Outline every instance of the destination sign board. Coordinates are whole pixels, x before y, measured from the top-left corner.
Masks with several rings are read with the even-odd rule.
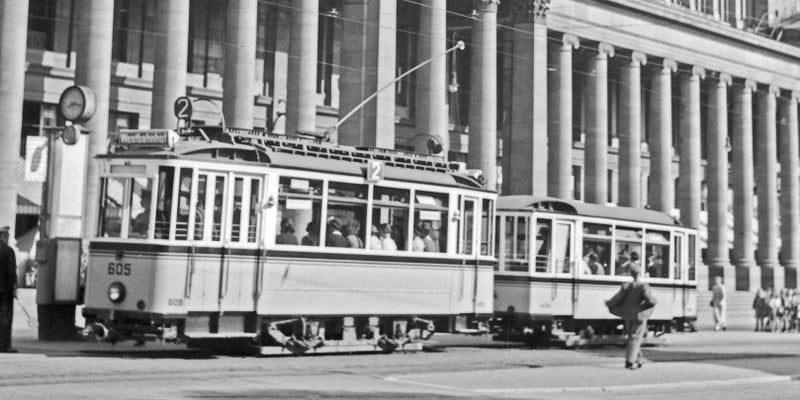
[[[124,129],[119,132],[117,140],[117,144],[121,146],[130,147],[173,147],[179,139],[179,135],[175,131],[166,129],[131,130]]]

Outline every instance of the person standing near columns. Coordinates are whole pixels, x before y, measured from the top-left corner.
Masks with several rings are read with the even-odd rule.
[[[17,199],[16,169],[19,155],[22,122],[26,61],[26,45],[29,2],[25,0],[17,1],[3,1],[0,5],[0,125],[4,126],[0,134],[0,169],[0,225],[15,226]]]
[[[418,46],[418,62],[433,60],[417,72],[416,109],[415,117],[416,121],[416,137],[413,142],[415,152],[425,154],[429,152],[427,144],[432,137],[442,145],[442,156],[447,157],[449,142],[447,103],[447,57],[438,56],[445,52],[447,43],[446,14],[446,0],[423,0],[420,6],[420,34]]]
[[[702,67],[693,66],[690,74],[681,80],[681,107],[679,155],[680,159],[679,169],[678,192],[681,221],[684,225],[696,228],[700,226],[701,190],[702,171],[701,166],[701,143],[700,138],[702,134],[701,120],[700,87],[701,79],[705,79],[705,71]]]
[[[256,50],[257,0],[228,0],[227,5],[226,36],[227,45],[225,49],[226,59],[223,80],[223,112],[227,126],[248,129],[253,129],[254,99],[254,83]]]
[[[291,8],[290,47],[288,65],[287,98],[286,131],[287,135],[304,134],[316,134],[316,90],[317,68],[317,52],[319,9],[319,0],[302,0],[291,2]]]
[[[677,63],[670,59],[663,59],[663,66],[653,79],[653,91],[651,99],[650,121],[652,131],[649,135],[650,173],[648,196],[649,202],[652,209],[666,213],[670,213],[674,206],[674,187],[671,169],[673,152],[672,135],[672,75],[677,69]]]
[[[15,253],[9,244],[10,227],[7,226],[0,228],[0,352],[5,353],[15,353],[18,351],[11,347],[11,340],[13,320],[14,299],[17,297],[17,269]]]
[[[708,115],[708,146],[707,173],[708,193],[707,200],[708,222],[707,261],[710,269],[714,268],[723,269],[729,265],[727,215],[728,211],[728,151],[727,147],[728,125],[727,91],[732,82],[731,76],[720,72],[716,83],[709,92],[709,102],[711,109]]]
[[[793,91],[788,98],[779,98],[779,123],[781,181],[780,204],[781,226],[781,259],[787,280],[786,287],[796,287],[797,281],[797,269],[800,264],[800,183],[797,178],[800,173],[800,156],[798,134],[798,99],[800,99],[800,92]]]
[[[619,126],[619,168],[620,172],[619,189],[619,205],[636,208],[641,207],[641,110],[642,106],[641,95],[641,66],[645,65],[647,61],[645,54],[634,50],[631,54],[631,62],[622,68],[622,74],[621,81],[623,86],[620,92],[619,108],[621,112]]]
[[[597,55],[591,60],[591,74],[587,88],[588,107],[586,111],[587,131],[585,151],[586,201],[590,203],[606,204],[608,200],[607,162],[608,154],[608,58],[614,56],[614,48],[606,43],[599,43]]]
[[[573,87],[572,64],[573,50],[578,50],[580,43],[576,36],[564,33],[558,56],[557,77],[557,87],[555,93],[557,107],[556,111],[557,120],[551,116],[552,119],[556,120],[557,126],[549,129],[549,160],[548,171],[554,171],[549,182],[549,195],[557,198],[571,200],[572,196],[571,178],[572,170],[573,122]]]
[[[481,170],[485,179],[485,187],[490,190],[497,190],[497,56],[497,14],[498,0],[484,0],[477,2],[478,14],[472,25],[472,68],[470,78],[472,91],[470,95],[469,139],[470,147],[467,160],[468,167]]]
[[[715,326],[715,331],[722,329],[723,331],[727,329],[726,320],[726,311],[727,305],[726,294],[726,290],[722,282],[722,276],[714,276],[714,285],[712,289],[712,297],[711,304],[713,311]]]
[[[189,0],[169,0],[157,2],[156,48],[153,77],[153,98],[151,112],[151,128],[174,128],[177,122],[172,105],[178,97],[185,96],[186,92],[188,45],[189,23]]]
[[[733,201],[734,223],[734,257],[732,261],[737,268],[736,276],[749,276],[749,289],[754,289],[760,286],[760,273],[755,267],[753,235],[754,230],[753,221],[753,191],[754,187],[753,168],[753,153],[752,94],[756,88],[755,81],[745,80],[736,85],[734,96],[734,114],[732,132],[732,143],[733,155],[731,176],[734,195]]]
[[[777,158],[777,137],[776,130],[777,98],[780,94],[780,90],[775,86],[769,86],[758,92],[758,105],[757,134],[758,138],[755,142],[755,164],[758,221],[758,233],[757,264],[761,267],[762,287],[771,287],[777,290],[783,287],[783,271],[778,269],[778,219]]]
[[[106,153],[108,145],[108,125],[113,28],[114,2],[102,0],[77,0],[76,9],[81,11],[78,15],[78,32],[75,84],[89,87],[95,95],[95,111],[91,119],[84,126],[91,134],[87,136],[89,141],[86,168],[86,189],[84,194],[83,231],[83,239],[92,239],[98,234],[98,221],[100,172],[96,157]],[[88,245],[88,240],[84,242]]]

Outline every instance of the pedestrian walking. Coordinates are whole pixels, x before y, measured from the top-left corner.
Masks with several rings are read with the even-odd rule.
[[[630,369],[640,369],[645,361],[640,347],[647,329],[647,320],[651,316],[657,301],[653,295],[648,284],[641,281],[641,264],[631,263],[629,272],[633,279],[631,283],[623,283],[619,292],[606,302],[610,312],[623,318],[626,338],[626,351],[625,368]]]
[[[724,285],[723,285],[721,276],[714,276],[714,285],[712,289],[712,293],[711,308],[712,306],[715,325],[715,331],[726,330],[726,291]]]
[[[0,228],[0,352],[7,353],[15,353],[17,351],[11,347],[11,339],[13,316],[13,302],[17,295],[17,276],[15,251],[8,245],[10,228],[7,226]]]

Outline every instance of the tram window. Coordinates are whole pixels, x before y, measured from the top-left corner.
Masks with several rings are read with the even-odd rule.
[[[322,206],[322,181],[295,178],[291,177],[281,177],[279,181],[279,199],[277,220],[278,226],[275,244],[298,245],[297,237],[295,231],[304,228],[306,233],[299,242],[303,246],[320,246],[320,218]]]
[[[179,187],[175,237],[176,240],[186,240],[188,237],[188,229],[190,209],[190,201],[192,178],[192,169],[183,168],[180,171]]]
[[[409,225],[409,205],[410,191],[405,189],[398,189],[375,186],[373,192],[373,205],[371,235],[369,242],[371,249],[390,250],[408,250],[407,243],[407,236]]]
[[[638,228],[623,227],[617,226],[615,232],[615,238],[620,239],[641,240],[643,233],[642,229]]]
[[[467,199],[463,201],[463,206],[461,222],[461,235],[459,245],[461,248],[461,254],[469,255],[473,254],[474,227],[475,217],[475,201]]]
[[[243,216],[242,213],[244,190],[244,179],[241,177],[236,177],[234,180],[233,203],[232,201],[233,209],[231,227],[231,241],[236,242],[240,242],[241,230],[243,225],[241,220]]]
[[[213,202],[213,210],[211,232],[211,241],[217,241],[221,240],[222,220],[225,189],[225,182],[226,180],[224,176],[215,176],[215,182]]]
[[[449,196],[445,194],[434,193],[417,191],[415,195],[414,224],[414,238],[412,242],[412,251],[436,252],[438,253],[447,251],[447,228]]]
[[[654,231],[648,230],[645,235],[646,261],[645,275],[651,278],[669,278],[669,271],[668,264],[665,262],[669,256],[670,232]]]
[[[587,275],[606,275],[611,274],[609,267],[610,263],[611,245],[610,240],[598,239],[583,239],[582,252],[583,256],[582,263],[582,274]]]
[[[100,237],[121,237],[121,227],[123,218],[124,204],[124,192],[127,178],[106,178],[102,206],[101,219],[102,217]]]
[[[132,184],[129,199],[130,215],[128,235],[129,238],[147,238],[150,224],[150,215],[152,195],[152,180],[144,178],[131,178]],[[163,221],[163,215],[158,215],[160,211],[157,209],[156,228],[158,228],[159,220]],[[156,234],[156,238],[161,238],[162,236]]]
[[[673,258],[672,263],[674,275],[675,279],[680,279],[681,276],[680,272],[682,269],[682,261],[683,235],[677,235],[674,237]]]
[[[194,237],[195,240],[203,240],[205,224],[204,225],[205,217],[205,206],[207,192],[208,180],[208,175],[198,175],[198,182],[197,195],[195,205]]]
[[[491,246],[491,232],[492,234],[491,224],[493,220],[493,201],[485,198],[482,203],[481,224],[481,248],[480,246],[481,255],[492,255],[493,253]]]
[[[572,273],[572,242],[572,225],[568,223],[557,223],[556,226],[554,244],[554,256],[556,267],[556,271],[559,273]]]
[[[502,246],[506,246],[501,248],[500,238],[503,237],[507,241],[508,239],[507,235],[503,234],[500,230],[503,225],[501,222],[501,216],[497,215],[495,221],[495,248],[499,256],[502,256],[502,259],[498,260],[501,262],[495,264],[494,268],[495,272],[499,270],[501,266],[505,269],[506,265],[505,260],[508,256],[507,243]]]
[[[250,195],[249,208],[249,222],[247,230],[247,242],[252,243],[256,242],[259,225],[258,212],[261,201],[260,198],[260,179],[251,179],[249,197]]]
[[[364,248],[364,234],[366,222],[368,186],[337,182],[328,182],[328,197],[327,210],[328,220],[335,218],[338,224],[339,233],[345,238],[347,247],[354,248]],[[330,224],[331,231],[326,233],[326,246],[342,245],[344,247],[345,242],[335,238],[328,239],[328,234],[334,235],[334,224]]]
[[[693,281],[696,279],[695,272],[696,274],[695,268],[697,260],[697,256],[696,249],[697,251],[696,242],[696,236],[689,234],[688,237],[687,249],[688,251],[688,259],[687,278],[689,281]],[[681,278],[677,274],[676,279]]]
[[[542,219],[537,219],[536,224],[536,239],[535,272],[549,272],[549,267],[551,252],[551,238],[550,238],[552,223],[550,220]]]
[[[171,213],[173,197],[173,191],[174,167],[159,167],[158,193],[156,203],[155,234],[155,239],[167,239],[169,236]]]
[[[615,265],[615,275],[620,276],[626,276],[630,274],[630,270],[633,265],[638,265],[641,271],[641,244],[631,242],[617,241],[617,257]]]

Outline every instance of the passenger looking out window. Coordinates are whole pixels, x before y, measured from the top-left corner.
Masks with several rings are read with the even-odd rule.
[[[414,238],[412,241],[412,250],[416,252],[437,252],[435,241],[430,237],[430,229],[426,225],[422,224],[418,224],[414,229]]]
[[[349,247],[354,248],[364,248],[363,241],[360,236],[361,224],[356,220],[349,220],[344,229],[343,233],[348,241]]]
[[[419,229],[428,229],[427,235],[422,238],[424,242],[427,236],[428,246],[416,251],[439,252],[446,252],[447,248],[447,224],[441,221],[448,221],[448,213],[449,197],[445,194],[417,191],[415,195],[414,216],[414,227],[415,231]],[[412,251],[414,248],[414,244],[412,239]]]
[[[395,251],[399,249],[394,239],[392,238],[393,230],[391,225],[384,223],[379,228],[379,233],[380,249],[383,250]]]
[[[582,273],[585,275],[605,275],[605,269],[601,263],[599,262],[599,258],[597,254],[592,251],[583,257],[582,264],[583,268]]]
[[[602,239],[585,239],[583,241],[582,273],[585,275],[589,274],[594,275],[609,275],[613,272],[609,270],[609,259],[611,244],[610,242]]]

